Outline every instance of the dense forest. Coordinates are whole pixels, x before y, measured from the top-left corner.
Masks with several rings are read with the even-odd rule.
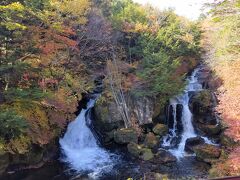
[[[211,167],[208,174],[212,177],[235,176],[240,175],[240,117],[239,113],[240,105],[240,50],[239,46],[240,20],[240,0],[230,1],[226,0],[205,5],[210,9],[207,15],[202,15],[198,21],[191,21],[174,13],[172,9],[161,11],[149,5],[142,6],[130,0],[1,0],[0,6],[0,173],[4,173],[14,165],[23,165],[25,169],[37,168],[52,159],[57,159],[55,154],[59,154],[59,145],[58,141],[65,131],[69,123],[73,121],[84,106],[83,103],[93,92],[102,94],[96,101],[95,114],[100,120],[93,124],[99,133],[106,137],[103,141],[108,144],[113,138],[118,144],[121,138],[116,138],[119,129],[125,128],[131,131],[131,138],[137,134],[138,139],[136,143],[141,144],[141,138],[146,136],[145,143],[147,138],[154,139],[153,133],[163,136],[155,132],[156,128],[148,130],[144,124],[158,125],[163,123],[164,114],[170,99],[184,92],[187,83],[186,79],[198,65],[204,64],[210,73],[206,92],[201,94],[200,100],[205,104],[209,102],[207,91],[215,95],[217,106],[211,107],[221,122],[221,129],[216,136],[222,137],[217,142],[221,147],[219,158],[210,161]],[[141,153],[150,155],[146,147]],[[138,113],[139,108],[147,105],[145,109]],[[108,134],[114,132],[114,138]],[[133,147],[131,143],[126,148]],[[112,121],[106,122],[109,117]]]

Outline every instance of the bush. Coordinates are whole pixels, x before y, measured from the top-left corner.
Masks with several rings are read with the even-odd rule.
[[[10,110],[6,110],[4,111],[0,111],[0,133],[1,137],[5,138],[5,140],[8,140],[13,138],[18,137],[22,134],[25,133],[28,126],[28,125],[25,119],[17,114],[16,112]]]

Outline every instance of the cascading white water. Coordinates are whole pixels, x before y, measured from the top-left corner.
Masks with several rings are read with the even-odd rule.
[[[202,86],[198,81],[197,74],[200,69],[198,68],[196,69],[195,69],[191,76],[187,79],[188,83],[184,91],[184,93],[170,100],[170,105],[173,109],[173,115],[174,123],[173,127],[170,131],[169,135],[165,136],[163,139],[162,147],[169,147],[171,144],[171,142],[176,135],[177,127],[177,115],[176,111],[177,107],[178,104],[182,105],[183,109],[182,110],[182,115],[181,120],[183,128],[183,132],[181,136],[181,140],[177,148],[168,150],[178,158],[183,157],[185,154],[184,147],[185,149],[185,143],[188,138],[195,137],[197,136],[194,130],[192,122],[192,114],[189,108],[189,92],[198,91],[202,90]]]
[[[88,173],[89,175],[96,176],[102,172],[110,171],[113,165],[113,161],[110,153],[103,149],[98,146],[97,141],[89,128],[86,123],[91,123],[90,115],[89,112],[93,107],[96,101],[92,99],[88,102],[86,109],[82,109],[81,113],[79,115],[76,120],[70,123],[64,136],[60,141],[61,148],[64,155],[63,161],[69,164],[70,168],[80,173]]]

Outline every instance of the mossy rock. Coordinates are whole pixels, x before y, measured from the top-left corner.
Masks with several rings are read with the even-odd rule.
[[[114,141],[119,144],[127,144],[131,142],[137,143],[138,141],[138,135],[135,129],[128,128],[124,128],[122,129],[118,129],[118,130],[114,132]]]
[[[94,108],[95,120],[93,123],[94,123],[94,127],[96,127],[98,131],[103,133],[103,134],[112,130],[125,127],[124,126],[124,122],[119,112],[116,104],[114,101],[110,100],[108,101],[103,99],[106,99],[106,97],[100,97],[100,98],[97,102]]]
[[[144,141],[144,145],[148,148],[152,148],[156,147],[159,143],[159,139],[152,133],[151,132],[147,134]]]
[[[196,155],[197,159],[202,160],[205,162],[210,163],[211,163],[211,160],[218,159],[220,157],[221,153],[221,149],[218,147],[213,145],[207,144],[204,144],[196,146],[193,148],[193,150]]]
[[[157,124],[153,129],[153,131],[156,135],[163,136],[167,134],[168,133],[168,129],[167,125],[163,124]]]
[[[154,155],[151,149],[148,148],[144,148],[143,145],[140,145],[133,142],[132,142],[128,144],[127,149],[128,147],[128,152],[135,157],[141,159],[145,161],[148,161],[154,158]]]
[[[144,147],[141,151],[141,155],[140,158],[145,161],[148,161],[154,158],[154,155],[151,149],[145,148]]]
[[[127,145],[128,152],[132,155],[137,158],[139,158],[142,150],[142,146],[139,145],[135,143],[132,142]]]

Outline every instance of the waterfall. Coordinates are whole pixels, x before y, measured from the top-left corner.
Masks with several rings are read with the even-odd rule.
[[[177,105],[181,105],[182,107],[182,112],[181,121],[183,128],[183,132],[180,137],[180,141],[177,147],[177,148],[170,149],[169,151],[178,158],[183,157],[185,154],[184,147],[185,149],[185,143],[188,138],[195,137],[197,136],[194,130],[194,128],[192,122],[192,114],[189,108],[189,93],[192,92],[200,91],[202,90],[202,86],[198,81],[197,74],[200,69],[198,68],[196,69],[195,69],[191,76],[187,79],[188,83],[183,93],[183,94],[171,99],[170,102],[170,107],[172,107],[173,111],[173,117],[174,121],[173,128],[170,128],[169,133],[168,135],[163,138],[163,141],[162,146],[165,147],[170,147],[173,142],[174,138],[178,137],[177,130],[177,112],[176,114],[177,109]]]
[[[62,152],[64,156],[62,159],[62,161],[67,163],[71,169],[75,170],[79,173],[84,173],[90,175],[97,175],[104,172],[111,170],[113,163],[112,155],[105,150],[99,147],[98,143],[90,129],[89,130],[88,123],[90,125],[92,120],[90,114],[91,109],[94,107],[95,101],[94,99],[90,99],[87,105],[87,108],[82,110],[76,120],[70,123],[65,134],[63,138],[59,141],[61,146]]]

